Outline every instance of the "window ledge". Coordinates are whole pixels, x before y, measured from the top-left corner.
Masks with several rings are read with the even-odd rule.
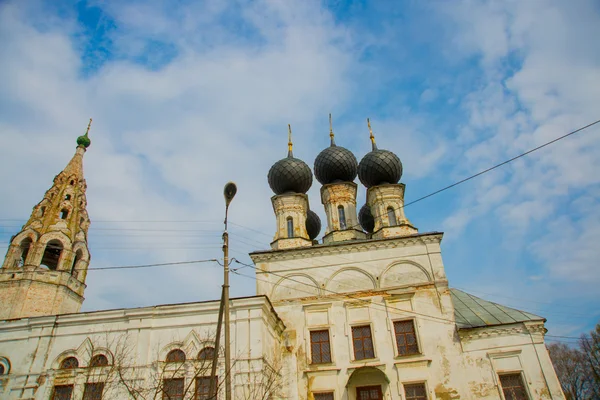
[[[386,364],[384,363],[379,362],[379,360],[370,360],[374,362],[369,362],[361,363],[361,365],[353,365],[348,367],[346,371],[350,372],[360,368],[366,367],[370,367],[377,368],[383,370],[385,370]]]
[[[433,359],[427,358],[420,354],[419,355],[403,356],[399,356],[395,357],[394,365],[398,368],[411,367],[428,367]]]
[[[377,356],[377,358],[369,358],[357,360],[350,360],[350,364],[354,365],[359,364],[363,364],[366,366],[371,366],[371,364],[376,363],[379,365],[380,360]]]
[[[341,368],[336,367],[334,363],[328,363],[324,364],[313,364],[309,365],[309,369],[303,371],[305,375],[306,374],[323,373],[332,372],[339,373],[341,370]]]

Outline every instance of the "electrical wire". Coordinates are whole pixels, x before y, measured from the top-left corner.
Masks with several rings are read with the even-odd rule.
[[[400,309],[395,307],[378,303],[370,303],[371,305],[383,307],[384,311],[402,315],[408,314],[418,316],[423,319],[434,322],[440,322],[455,325],[456,321],[451,319],[441,318],[426,314],[416,312],[416,311]],[[566,341],[561,339],[576,340],[580,339],[576,337],[551,335],[546,334],[544,337],[548,337],[550,341],[573,344],[573,341]],[[238,269],[233,269],[230,271],[236,275],[257,281],[263,282],[272,285],[271,282],[238,272]],[[331,292],[343,297],[359,300],[364,300],[364,297],[354,297],[346,293],[340,293],[328,290]],[[296,290],[314,295],[313,291],[309,292],[298,288],[279,284],[281,287]],[[517,334],[530,337],[530,333],[517,333]],[[296,282],[310,286],[313,288],[315,287],[302,282],[296,281]],[[472,326],[472,328],[477,328],[477,326]],[[252,267],[249,264],[245,266]]]
[[[595,121],[554,139],[544,143],[538,146],[502,162],[485,169],[433,192],[418,198],[394,209],[394,211],[400,210],[443,192],[482,175],[501,167],[525,156],[568,137],[600,123],[600,119]],[[349,227],[347,229],[358,227],[361,227],[360,223]],[[382,216],[380,215],[373,215],[374,219]]]
[[[206,259],[202,260],[197,260],[185,261],[173,262],[161,263],[149,264],[135,265],[121,266],[99,267],[81,268],[77,268],[70,270],[71,272],[78,271],[88,271],[95,270],[93,271],[112,270],[135,269],[160,267],[169,266],[181,265],[198,264],[212,262],[218,263],[218,259]],[[0,273],[7,274],[11,274],[22,273],[23,271],[22,269],[17,270],[14,269],[10,270],[6,270],[0,271]],[[25,271],[26,272],[35,272],[33,271]],[[58,272],[66,272],[64,271],[55,271]]]

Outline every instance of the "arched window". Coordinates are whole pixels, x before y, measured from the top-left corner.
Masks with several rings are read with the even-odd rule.
[[[42,259],[41,265],[46,267],[51,270],[57,270],[58,264],[63,248],[63,246],[61,242],[57,240],[50,240],[46,245]]]
[[[46,207],[47,206],[42,206],[40,210],[41,210],[40,218],[41,217],[43,217],[45,213]]]
[[[199,352],[198,357],[199,360],[212,360],[214,357],[215,350],[214,347],[205,347]]]
[[[71,274],[76,276],[78,271],[76,269],[77,263],[82,259],[83,255],[81,250],[77,250],[74,258],[71,270]]]
[[[74,369],[79,367],[79,363],[76,357],[68,357],[62,361],[60,365],[60,369]]]
[[[75,183],[75,181],[73,180],[72,181],[71,179],[70,184],[72,187]]]
[[[387,213],[389,222],[389,226],[395,226],[397,225],[397,221],[394,209],[391,206],[387,208]]]
[[[32,245],[32,241],[30,238],[26,238],[21,242],[20,247],[20,253],[21,251],[20,257],[17,261],[17,266],[23,266],[25,263],[30,249]]]
[[[338,215],[340,227],[340,230],[344,230],[348,228],[347,227],[345,213],[344,207],[341,205],[339,205],[338,208]]]
[[[167,354],[166,358],[166,362],[184,362],[186,359],[185,353],[182,350],[178,349],[174,349],[176,350],[172,350]]]
[[[90,367],[100,367],[107,366],[108,364],[108,360],[106,356],[102,354],[98,354],[98,355],[93,356],[90,362]]]
[[[0,356],[0,375],[7,375],[10,371],[10,362],[7,358],[3,357]]]
[[[70,194],[66,194],[65,196],[65,200],[70,200],[71,199],[71,195]]]
[[[292,217],[288,217],[287,220],[287,234],[288,238],[290,238],[294,237],[294,226],[293,219]]]
[[[61,211],[60,218],[64,220],[68,217],[69,211],[66,209],[62,209]]]

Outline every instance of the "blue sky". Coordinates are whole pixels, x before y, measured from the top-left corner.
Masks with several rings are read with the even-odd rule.
[[[328,113],[332,112],[337,143],[352,150],[359,159],[370,149],[365,119],[370,116],[379,146],[396,152],[403,161],[407,201],[411,201],[599,118],[600,78],[600,7],[596,1],[429,1],[232,1],[4,1],[0,6],[0,148],[0,182],[7,190],[0,200],[3,248],[73,154],[75,138],[86,128],[88,118],[93,116],[92,145],[85,158],[91,231],[92,267],[115,266],[219,257],[223,183],[236,180],[240,189],[231,209],[233,256],[248,262],[247,252],[268,247],[275,227],[266,175],[271,164],[286,154],[287,124],[292,123],[296,155],[312,166],[315,156],[328,144]],[[598,267],[600,232],[600,127],[594,127],[481,177],[406,208],[407,217],[422,231],[444,231],[443,256],[450,284],[484,298],[546,316],[551,335],[578,336],[600,320],[600,273]],[[218,267],[205,265],[140,270],[90,272],[84,308],[88,310],[218,298],[221,275]],[[254,294],[254,281],[233,276],[232,293],[240,296]],[[316,180],[309,193],[313,209],[323,217]],[[364,188],[360,190],[359,203],[364,203]]]

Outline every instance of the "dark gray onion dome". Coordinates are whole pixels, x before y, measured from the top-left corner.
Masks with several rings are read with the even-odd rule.
[[[375,227],[374,219],[369,205],[365,203],[360,210],[358,217],[360,224],[365,232],[372,233]]]
[[[358,164],[356,158],[353,153],[345,148],[336,146],[334,142],[332,145],[321,152],[315,160],[314,167],[314,174],[318,181],[323,185],[335,182],[352,182],[356,177]]]
[[[362,184],[368,188],[383,184],[397,184],[401,178],[403,170],[402,164],[398,156],[391,152],[386,150],[381,150],[376,148],[364,156],[358,167],[358,175]]]
[[[275,194],[279,195],[287,192],[302,193],[306,193],[312,185],[312,174],[308,165],[303,161],[292,156],[277,161],[270,169],[268,173],[268,181],[269,185]]]
[[[316,213],[309,209],[307,213],[306,224],[306,229],[309,237],[312,241],[319,235],[321,228],[321,221],[319,217]]]

